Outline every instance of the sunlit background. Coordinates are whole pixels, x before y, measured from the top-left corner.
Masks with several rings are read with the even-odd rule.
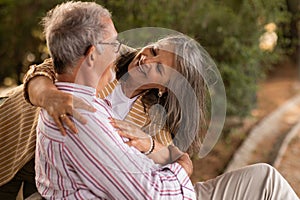
[[[258,90],[262,81],[268,82],[268,75],[273,74],[280,77],[275,71],[284,68],[288,62],[293,77],[300,78],[300,45],[299,41],[300,33],[300,0],[182,0],[99,0],[95,1],[111,10],[116,29],[120,32],[135,28],[146,27],[159,27],[171,29],[181,32],[197,40],[210,54],[215,61],[222,76],[225,86],[227,98],[227,120],[224,130],[225,134],[220,140],[221,145],[216,147],[212,153],[211,158],[200,163],[194,159],[194,166],[203,166],[203,170],[196,171],[192,179],[196,181],[207,179],[223,172],[235,149],[246,137],[246,133],[257,121],[247,124],[249,117],[262,116],[262,111],[257,109],[260,99],[265,97]],[[23,76],[31,64],[41,63],[48,55],[41,27],[39,23],[47,11],[63,0],[0,0],[0,90],[15,86],[22,83]],[[290,97],[282,93],[272,92],[279,97]],[[262,105],[266,107],[271,104],[267,101]],[[224,161],[216,165],[216,159]],[[213,173],[207,172],[211,169],[215,169]],[[266,88],[270,86],[266,84],[262,86]],[[267,110],[264,114],[271,111]]]
[[[256,84],[274,64],[281,62],[287,57],[297,58],[297,50],[299,46],[299,0],[223,0],[215,1],[193,0],[174,1],[160,0],[151,1],[143,0],[138,1],[132,0],[119,0],[107,1],[96,1],[110,10],[116,27],[119,32],[138,27],[149,26],[161,27],[176,30],[196,39],[211,55],[215,60],[223,77],[226,88],[228,100],[228,114],[233,115],[237,114],[243,116],[248,114],[255,104]],[[0,0],[0,53],[1,57],[0,80],[0,86],[8,87],[22,83],[23,75],[31,64],[42,62],[48,55],[41,27],[39,23],[41,19],[50,8],[63,1],[59,0],[24,0],[20,1],[12,0]],[[240,107],[244,107],[241,113]]]

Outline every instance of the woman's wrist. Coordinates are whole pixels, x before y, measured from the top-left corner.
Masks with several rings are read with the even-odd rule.
[[[52,94],[53,92],[50,91],[57,91],[57,89],[56,87],[51,80],[43,76],[37,76],[28,83],[28,98],[32,105],[38,106],[41,107],[45,107],[47,102],[48,95]]]
[[[31,104],[34,105],[38,105],[39,103],[40,102],[35,102],[33,98],[33,101],[32,99],[29,93],[30,93],[29,89],[31,86],[32,88],[34,84],[30,84],[33,80],[39,77],[44,77],[45,80],[48,80],[53,84],[56,78],[55,73],[53,67],[52,59],[46,59],[42,64],[38,65],[32,65],[25,75],[23,80],[24,86],[23,93],[26,101]]]
[[[148,136],[150,141],[150,146],[149,148],[146,152],[142,152],[146,155],[148,155],[152,153],[155,148],[155,141],[149,134]]]
[[[156,142],[157,146],[152,153],[148,155],[148,158],[152,159],[155,163],[163,165],[169,164],[173,163],[181,157],[184,153],[177,148],[176,146],[172,145],[167,146],[161,145],[162,144]]]
[[[170,163],[173,163],[174,162],[184,154],[185,153],[180,150],[179,149],[179,148],[173,145],[170,145],[168,146]]]

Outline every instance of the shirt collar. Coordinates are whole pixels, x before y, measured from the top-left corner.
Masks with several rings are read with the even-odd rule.
[[[56,82],[55,84],[58,89],[70,93],[77,94],[81,96],[91,97],[95,97],[96,91],[96,89],[95,88],[83,85],[75,84],[77,83],[63,82]]]

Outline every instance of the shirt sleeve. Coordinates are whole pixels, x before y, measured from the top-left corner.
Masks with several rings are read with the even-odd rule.
[[[102,108],[102,112],[90,113],[84,114],[88,121],[87,125],[78,124],[79,134],[70,136],[70,140],[66,148],[66,156],[68,160],[78,173],[84,183],[92,192],[100,197],[111,199],[196,199],[193,186],[188,176],[183,168],[177,163],[169,164],[162,167],[156,164],[146,156],[135,149],[125,144],[121,138],[110,124],[108,119],[111,115],[106,115],[107,111]]]
[[[54,84],[54,82],[56,79],[56,75],[54,70],[53,63],[51,58],[45,60],[44,61],[42,64],[36,65],[31,65],[30,68],[25,75],[23,79],[24,87],[23,93],[26,101],[31,104],[28,93],[28,84],[31,79],[37,76],[43,76],[48,77]]]

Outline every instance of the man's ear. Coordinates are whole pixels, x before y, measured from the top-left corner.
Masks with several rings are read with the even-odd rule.
[[[87,62],[88,66],[93,66],[93,63],[95,59],[95,54],[94,56],[95,52],[95,46],[90,46],[88,50],[86,52],[86,56],[85,60],[86,58],[86,64]]]

